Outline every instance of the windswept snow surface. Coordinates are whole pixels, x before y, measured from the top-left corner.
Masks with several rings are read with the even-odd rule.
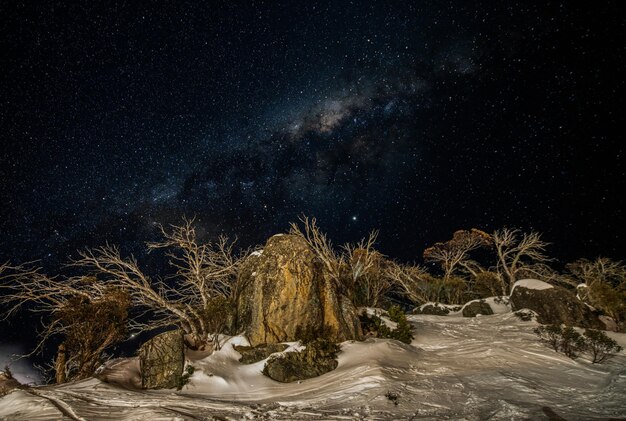
[[[415,328],[415,339],[411,345],[389,340],[369,339],[364,342],[343,342],[337,369],[320,377],[290,384],[278,383],[260,375],[264,362],[242,366],[230,342],[224,345],[223,350],[191,362],[197,370],[183,391],[136,391],[92,379],[68,385],[15,391],[0,400],[0,419],[21,420],[188,420],[211,419],[345,420],[356,419],[423,420],[444,419],[485,420],[548,419],[548,414],[555,414],[568,420],[601,420],[624,417],[626,413],[626,356],[624,352],[605,364],[595,365],[584,359],[574,361],[540,344],[532,332],[535,322],[521,322],[511,312],[475,318],[412,315],[407,317]],[[626,345],[626,335],[610,333],[622,346]],[[385,396],[389,392],[398,394],[398,406]],[[231,342],[242,343],[242,338],[233,338]],[[297,344],[291,344],[289,351],[297,350]]]

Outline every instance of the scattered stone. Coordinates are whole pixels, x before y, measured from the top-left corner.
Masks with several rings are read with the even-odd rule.
[[[531,321],[536,320],[537,316],[537,314],[533,311],[529,309],[521,309],[519,310],[513,312],[513,313],[516,317],[522,321]]]

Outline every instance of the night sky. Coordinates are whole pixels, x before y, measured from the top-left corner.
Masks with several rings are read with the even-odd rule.
[[[354,240],[380,228],[379,250],[402,261],[419,260],[424,247],[446,239],[457,229],[475,227],[490,231],[505,226],[543,232],[559,262],[600,255],[626,259],[624,212],[626,184],[623,140],[624,92],[624,14],[618,3],[587,2],[584,9],[565,1],[555,2],[401,1],[271,1],[55,2],[0,2],[0,259],[21,262],[39,259],[52,274],[77,249],[111,242],[144,258],[143,242],[155,238],[157,223],[169,224],[195,214],[204,240],[222,233],[239,236],[241,246],[263,243],[273,233],[284,232],[300,214],[315,216],[336,244]]]

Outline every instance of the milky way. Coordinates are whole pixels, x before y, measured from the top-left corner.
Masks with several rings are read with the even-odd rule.
[[[336,242],[355,240],[372,229],[381,229],[380,249],[387,254],[405,260],[418,259],[425,246],[446,239],[455,229],[473,227],[491,230],[505,225],[539,230],[560,247],[561,259],[607,254],[622,259],[626,253],[622,235],[624,171],[622,146],[617,136],[623,54],[617,35],[622,24],[610,6],[585,10],[557,4],[530,7],[469,2],[465,4],[432,1],[392,6],[384,2],[358,3],[337,1],[262,5],[219,2],[151,7],[125,4],[71,6],[63,4],[2,6],[2,49],[8,52],[2,64],[2,117],[1,258],[22,261],[40,259],[52,271],[78,248],[111,242],[142,256],[144,241],[155,236],[155,223],[176,223],[183,215],[196,216],[204,239],[223,233],[239,236],[241,245],[259,244],[302,214],[315,215]]]

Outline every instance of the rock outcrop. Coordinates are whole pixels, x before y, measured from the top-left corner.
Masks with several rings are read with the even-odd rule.
[[[238,281],[242,287],[241,292],[237,300],[237,319],[235,328],[244,332],[252,346],[265,343],[271,343],[297,340],[296,329],[305,327],[322,329],[325,324],[331,328],[337,341],[360,338],[361,334],[357,312],[350,300],[339,294],[313,251],[304,239],[294,235],[286,235],[278,234],[268,240],[262,252],[255,252],[247,260],[240,271]]]
[[[277,355],[270,357],[263,369],[263,374],[272,379],[280,382],[287,383],[317,377],[333,370],[338,366],[336,355],[339,350],[339,346],[323,340],[319,340],[308,344],[305,349],[299,352],[288,352],[281,355]]]
[[[598,316],[590,307],[580,300],[572,293],[564,288],[547,284],[540,281],[535,281],[531,284],[535,287],[528,287],[520,285],[515,285],[510,297],[511,306],[513,311],[524,309],[529,309],[533,311],[537,314],[537,322],[544,324],[564,324],[570,326],[576,326],[597,329],[605,329],[605,325],[600,320]]]
[[[490,305],[486,302],[479,300],[475,300],[477,301],[472,301],[468,303],[463,307],[462,312],[463,317],[475,317],[478,315],[493,315],[494,313]]]
[[[163,333],[156,336],[145,343],[140,349],[139,354],[141,378],[141,386],[145,389],[175,388],[180,386],[185,362],[183,333],[178,330]]]

